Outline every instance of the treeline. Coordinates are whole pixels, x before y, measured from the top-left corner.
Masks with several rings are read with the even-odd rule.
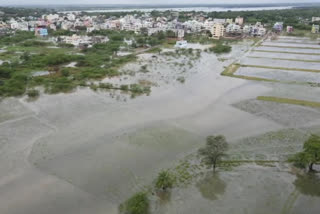
[[[36,17],[40,17],[44,14],[52,13],[56,12],[52,9],[38,8],[31,8],[13,7],[0,7],[0,11],[4,13],[0,15],[0,21],[1,19],[5,21],[11,19],[9,18],[22,17],[30,17],[28,16]]]

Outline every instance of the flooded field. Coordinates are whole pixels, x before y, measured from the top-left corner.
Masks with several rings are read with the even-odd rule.
[[[258,68],[250,67],[240,67],[235,74],[240,75],[256,77],[275,80],[283,81],[296,82],[305,82],[316,83],[320,83],[320,77],[319,73],[306,72],[275,69]]]
[[[49,95],[41,94],[38,100],[31,102],[24,97],[5,99],[0,102],[0,214],[64,213],[77,214],[117,214],[119,204],[136,192],[142,190],[151,183],[159,171],[173,166],[205,144],[205,138],[209,135],[224,134],[230,144],[229,159],[252,161],[257,160],[278,161],[270,166],[264,166],[254,163],[241,164],[230,169],[220,169],[216,175],[206,171],[198,175],[188,187],[173,189],[169,202],[161,204],[153,195],[151,210],[155,213],[245,213],[301,213],[304,207],[308,207],[308,213],[317,214],[319,210],[320,199],[317,191],[310,193],[305,181],[312,178],[299,177],[292,173],[288,165],[281,162],[287,155],[300,150],[305,139],[320,127],[320,109],[294,105],[260,101],[255,97],[266,95],[320,101],[319,88],[306,86],[243,80],[220,75],[223,70],[235,60],[260,63],[261,59],[255,61],[251,58],[243,58],[251,54],[251,42],[233,44],[233,51],[229,54],[217,55],[200,51],[206,47],[194,45],[192,54],[178,54],[173,50],[165,50],[161,53],[150,53],[140,54],[137,61],[123,66],[120,71],[125,74],[121,77],[103,79],[104,83],[122,84],[143,83],[151,86],[153,92],[148,96],[140,96],[133,99],[124,93],[103,90],[93,91],[87,88],[79,88],[75,93]],[[249,75],[272,75],[269,77],[281,80],[289,79],[302,81],[317,80],[316,73],[283,71],[278,72],[261,69],[242,68],[238,71]],[[289,64],[279,62],[279,66],[291,66]],[[301,66],[310,66],[301,61]],[[112,97],[113,92],[119,99]],[[319,185],[314,178],[315,186]]]

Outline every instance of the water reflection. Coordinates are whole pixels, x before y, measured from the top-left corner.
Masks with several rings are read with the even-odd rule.
[[[314,173],[308,173],[310,174],[302,175],[298,175],[295,181],[294,180],[294,185],[295,185],[298,191],[305,195],[311,196],[315,196],[320,197],[320,176]]]
[[[167,203],[170,202],[171,198],[171,192],[169,191],[157,191],[156,194],[160,200],[160,204],[162,204],[162,205]]]
[[[226,185],[226,184],[222,179],[221,181],[220,177],[218,173],[214,173],[210,172],[206,174],[203,179],[200,180],[196,185],[196,186],[200,192],[203,197],[210,200],[214,200],[218,199],[219,195],[223,195],[225,191]]]

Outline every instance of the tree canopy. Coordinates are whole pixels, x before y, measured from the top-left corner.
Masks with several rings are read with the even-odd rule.
[[[217,165],[217,164],[225,154],[225,153],[228,149],[228,144],[225,137],[221,135],[217,135],[219,136],[208,136],[206,140],[206,146],[200,149],[199,148],[199,153],[202,157],[202,160],[204,163],[213,167],[213,169],[214,171]]]
[[[316,135],[312,135],[308,138],[307,142],[306,140],[303,147],[303,151],[296,154],[291,158],[290,157],[290,161],[294,162],[296,166],[304,168],[304,167],[308,167],[310,171],[313,171],[313,165],[319,163],[320,161],[320,136]]]

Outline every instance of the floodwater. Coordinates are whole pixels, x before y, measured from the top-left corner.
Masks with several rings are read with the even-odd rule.
[[[273,106],[259,104],[257,108],[253,105],[255,111],[240,104],[254,99],[259,95],[284,93],[285,89],[274,90],[274,85],[221,76],[220,74],[236,57],[244,54],[250,46],[245,43],[235,45],[231,54],[218,56],[202,52],[199,58],[192,60],[192,68],[188,63],[191,59],[185,56],[173,57],[155,54],[142,54],[137,62],[128,64],[122,68],[122,72],[127,71],[128,75],[121,79],[104,79],[117,84],[133,82],[144,79],[155,83],[149,96],[140,96],[133,99],[113,99],[107,91],[95,91],[85,88],[79,88],[75,93],[50,95],[42,94],[35,102],[28,102],[25,97],[5,99],[0,102],[0,214],[68,213],[72,214],[103,213],[117,213],[118,205],[133,194],[151,183],[159,170],[173,166],[179,160],[204,145],[206,135],[224,134],[234,149],[239,144],[244,151],[243,158],[250,154],[251,145],[242,140],[255,136],[258,140],[261,135],[292,127],[304,128],[315,127],[320,124],[319,113],[306,107],[303,111],[294,105],[291,112],[278,103]],[[249,165],[238,167],[230,171],[221,171],[218,175],[201,177],[195,184],[187,188],[173,191],[169,202],[154,213],[212,213],[212,208],[218,213],[268,213],[281,210],[295,188],[294,184],[295,176],[277,168],[270,168]],[[310,207],[310,213],[314,213],[319,207],[319,199],[302,195],[297,204]],[[293,123],[294,118],[286,123],[276,119],[277,115],[281,113],[282,118],[290,118],[295,113],[308,116],[304,123]],[[268,142],[256,140],[257,154],[268,150]],[[317,89],[307,88],[309,96],[319,97]],[[175,80],[181,75],[187,79],[184,84]],[[289,152],[286,150],[275,154],[275,159]],[[295,142],[293,152],[301,147],[301,142]],[[148,72],[140,72],[141,65],[147,65]],[[280,109],[278,113],[273,114],[275,106]],[[297,136],[289,134],[289,140]],[[227,59],[220,61],[218,57]],[[265,152],[266,157],[271,153]]]
[[[247,67],[242,67],[237,70],[236,75],[240,75],[256,77],[275,80],[286,81],[305,82],[316,83],[320,83],[320,75],[317,73],[310,72],[292,71],[288,70],[272,69],[259,68]]]

